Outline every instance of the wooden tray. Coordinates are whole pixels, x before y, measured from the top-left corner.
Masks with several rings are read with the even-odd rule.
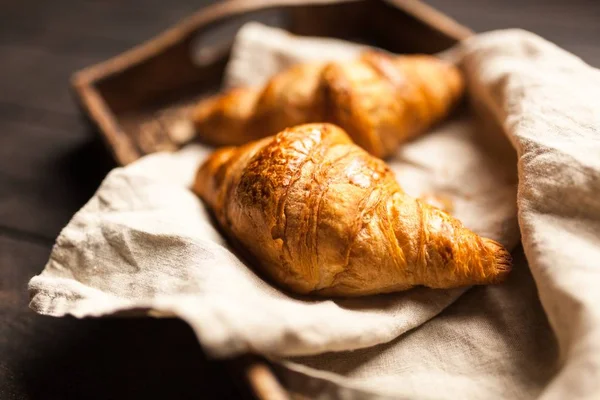
[[[253,20],[284,28],[293,33],[302,35],[338,37],[375,45],[397,53],[434,53],[447,49],[460,40],[472,34],[472,31],[418,0],[231,0],[217,3],[201,10],[153,39],[107,61],[87,68],[74,74],[71,85],[84,113],[97,128],[118,163],[125,165],[148,153],[174,150],[190,140],[189,132],[178,129],[176,123],[186,116],[194,102],[207,95],[218,91],[235,33],[244,23]],[[255,396],[262,399],[278,399],[289,398],[265,361],[249,355],[233,362],[235,369],[250,386]]]

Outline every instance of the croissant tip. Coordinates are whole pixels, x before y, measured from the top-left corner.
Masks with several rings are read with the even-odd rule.
[[[493,279],[491,283],[500,283],[504,281],[510,272],[512,268],[512,257],[509,251],[503,246],[499,243],[493,240],[489,239],[484,239],[485,245],[493,251],[494,259],[494,267],[495,267]]]

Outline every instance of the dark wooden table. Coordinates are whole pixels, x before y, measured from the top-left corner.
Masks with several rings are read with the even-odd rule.
[[[1,0],[0,5],[0,399],[61,399],[238,398],[240,393],[230,378],[223,363],[206,359],[189,328],[181,322],[173,320],[76,320],[72,318],[57,319],[35,315],[28,310],[27,280],[42,270],[54,240],[60,230],[92,194],[113,164],[102,144],[83,122],[70,96],[67,80],[73,71],[113,56],[152,36],[210,1],[206,0],[99,0],[91,1],[69,0]],[[600,66],[600,3],[593,0],[547,1],[521,0],[430,0],[429,2],[477,31],[519,26],[538,33],[577,54],[593,65]]]

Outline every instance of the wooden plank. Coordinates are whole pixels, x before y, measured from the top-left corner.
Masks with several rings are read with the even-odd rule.
[[[98,136],[88,131],[86,126],[77,118],[58,116],[52,113],[34,112],[6,107],[2,108],[6,114],[9,108],[13,113],[11,117],[0,114],[0,192],[0,226],[38,235],[52,241],[75,212],[89,199],[107,173],[114,165]]]
[[[0,82],[0,102],[19,105],[36,109],[51,111],[63,114],[77,115],[77,111],[72,101],[68,85],[70,75],[78,69],[91,64],[102,57],[55,54],[39,48],[28,48],[20,46],[2,45],[0,49],[0,74],[3,78]]]
[[[27,309],[28,299],[26,285],[29,278],[41,271],[50,251],[50,246],[14,240],[0,235],[0,399],[7,399],[109,399],[160,399],[239,398],[234,385],[230,382],[224,362],[208,361],[201,350],[191,329],[181,321],[146,319],[103,319],[77,320],[73,318],[58,319],[36,315]]]
[[[18,3],[5,8],[0,16],[0,32],[12,33],[25,30],[43,32],[51,36],[63,34],[70,34],[81,40],[88,38],[107,38],[131,44],[145,40],[165,29],[187,15],[213,2],[209,0],[186,0],[167,3],[153,0],[148,2],[137,0],[121,2],[113,1],[86,1],[68,0],[45,2],[41,2],[37,0],[22,0]],[[79,37],[79,33],[84,34],[83,38]]]
[[[140,1],[124,2],[65,1],[41,2],[34,0],[25,0],[4,7],[0,16],[0,74],[0,102],[9,103],[45,110],[74,115],[77,111],[72,102],[68,84],[71,74],[77,70],[104,60],[150,38],[201,6],[208,1],[183,1],[178,7],[153,5],[146,8]]]
[[[6,14],[2,14],[0,18],[0,74],[4,79],[0,80],[0,103],[9,104],[30,108],[32,118],[36,110],[51,111],[62,114],[77,115],[78,111],[73,104],[68,84],[71,74],[78,69],[103,59],[124,49],[126,45],[115,43],[105,39],[89,41],[89,38],[71,34],[53,34],[44,30],[42,25],[36,25],[30,30],[23,28],[16,29],[7,28]],[[17,17],[11,22],[19,21]],[[4,107],[0,104],[0,111]]]
[[[511,0],[507,1],[491,0],[484,0],[475,2],[468,0],[457,0],[450,2],[442,0],[427,0],[428,3],[478,32],[510,28],[521,28],[536,33],[579,56],[589,63],[595,66],[600,66],[600,47],[596,41],[600,35],[600,2],[592,0],[574,0],[566,2],[562,0],[551,0],[541,3],[530,0],[523,1]]]

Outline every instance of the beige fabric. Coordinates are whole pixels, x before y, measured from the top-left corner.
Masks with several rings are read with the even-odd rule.
[[[311,398],[373,398],[377,395],[404,398],[593,398],[600,396],[600,356],[599,261],[600,125],[600,74],[579,60],[534,35],[519,31],[504,31],[473,37],[453,53],[461,60],[469,80],[472,110],[404,147],[390,162],[400,181],[413,196],[433,191],[447,194],[455,203],[455,215],[476,231],[514,248],[519,238],[515,201],[517,197],[523,244],[535,282],[520,249],[515,251],[515,269],[504,285],[450,291],[417,289],[404,293],[353,300],[323,300],[292,297],[268,285],[235,257],[211,224],[201,203],[187,190],[196,167],[208,149],[192,145],[176,154],[156,154],[110,173],[90,202],[75,216],[59,237],[44,272],[30,281],[31,307],[38,312],[53,315],[97,316],[135,308],[157,316],[177,315],[191,324],[205,350],[215,356],[228,356],[251,350],[266,354],[278,363],[281,375],[290,390]],[[266,55],[265,70],[278,63],[273,60],[303,46],[269,46],[270,40],[250,40],[251,36],[280,40],[284,36],[255,24],[241,31],[237,43]],[[240,63],[228,70],[230,80],[258,79],[259,74]],[[536,284],[544,307],[558,339],[554,337],[537,296]],[[244,59],[238,45],[234,60]],[[519,194],[515,191],[518,164]],[[519,153],[518,160],[505,136]]]
[[[226,67],[224,83],[225,88],[249,85],[260,85],[266,83],[272,75],[297,63],[319,61],[325,59],[339,61],[350,60],[369,47],[333,38],[320,38],[316,40],[294,36],[280,29],[274,28],[255,22],[249,22],[242,27],[236,36],[232,49],[232,56]]]

